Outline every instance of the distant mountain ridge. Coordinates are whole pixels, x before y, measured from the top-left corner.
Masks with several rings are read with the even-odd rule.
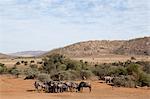
[[[0,59],[1,59],[5,58],[4,59],[8,58],[12,58],[12,56],[11,55],[7,55],[2,53],[0,53]]]
[[[45,51],[23,51],[21,52],[12,53],[9,55],[15,56],[28,57],[39,56],[47,52]]]
[[[119,54],[120,55],[150,55],[150,37],[142,37],[144,38],[139,38],[128,40],[113,40],[115,41],[103,40],[87,41],[76,43],[71,45],[56,49],[52,50],[48,52],[41,56],[46,56],[51,54],[54,53],[59,53],[73,58],[78,57],[76,58],[83,57],[99,57],[103,55]]]

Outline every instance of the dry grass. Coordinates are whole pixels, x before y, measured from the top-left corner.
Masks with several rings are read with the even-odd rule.
[[[131,59],[132,56],[118,55],[105,55],[97,58],[91,57],[77,58],[71,58],[77,60],[82,60],[87,61],[91,63],[107,63],[120,62],[118,61],[123,62],[124,62],[128,60],[132,60]],[[150,56],[133,56],[137,59],[135,60],[133,61],[150,61]]]
[[[127,56],[123,55],[103,55],[99,57],[94,58],[96,57],[89,57],[77,58],[73,58],[71,59],[77,60],[81,60],[88,61],[90,63],[95,63],[93,64],[98,63],[110,63],[117,62],[121,61],[119,62],[124,62],[131,59],[132,56],[128,56],[126,55]],[[20,59],[0,59],[0,63],[2,63],[6,65],[7,67],[11,67],[14,66],[15,63],[19,61],[20,63],[23,59],[23,61],[28,61],[29,64],[31,60],[34,60],[36,64],[37,62],[42,60],[42,58],[22,58]],[[134,57],[137,59],[133,61],[150,61],[150,56],[133,56]],[[24,67],[23,63],[22,65],[18,65],[21,67]]]
[[[29,64],[31,60],[34,60],[36,64],[37,62],[43,60],[40,58],[21,58],[19,59],[0,59],[0,63],[2,63],[6,65],[8,67],[12,67],[17,63],[15,62],[27,61]],[[20,66],[24,66],[23,63],[22,65],[18,65]]]

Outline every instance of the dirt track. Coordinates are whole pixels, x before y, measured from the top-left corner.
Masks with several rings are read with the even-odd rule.
[[[16,79],[11,77],[1,76],[0,77],[0,99],[150,99],[150,90],[146,89],[142,89],[128,88],[112,88],[112,87],[107,85],[103,83],[99,83],[98,81],[91,82],[92,84],[92,91],[90,94],[86,88],[83,93],[73,93],[69,92],[61,93],[39,93],[35,91],[34,90],[34,85],[33,87],[34,80],[26,80],[26,81],[21,78]]]

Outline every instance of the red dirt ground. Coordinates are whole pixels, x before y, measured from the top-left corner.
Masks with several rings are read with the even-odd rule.
[[[92,92],[90,93],[89,94],[88,89],[84,89],[84,91],[83,93],[79,93],[73,92],[74,93],[69,92],[61,93],[45,93],[41,92],[39,93],[35,91],[34,90],[34,85],[33,87],[34,80],[23,80],[23,78],[16,78],[18,79],[11,77],[13,76],[0,76],[0,99],[150,99],[150,90],[145,88],[137,88],[139,89],[133,88],[118,88],[109,86],[103,83],[99,83],[99,81],[91,81],[92,85]]]

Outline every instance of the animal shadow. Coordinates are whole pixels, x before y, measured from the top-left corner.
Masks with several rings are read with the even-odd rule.
[[[32,90],[34,89],[30,90],[25,90],[28,92],[35,92],[37,90]]]

